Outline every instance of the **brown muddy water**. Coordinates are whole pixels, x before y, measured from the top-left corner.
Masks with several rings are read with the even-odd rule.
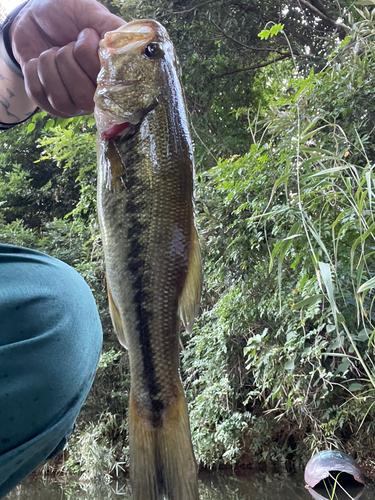
[[[252,473],[240,474],[235,476],[228,474],[211,472],[213,473],[203,473],[199,475],[200,500],[311,500],[315,498],[319,500],[330,497],[321,489],[318,495],[312,496],[304,486],[303,477],[298,475]],[[27,480],[6,496],[4,500],[123,500],[131,500],[130,488],[127,482],[113,482],[109,484],[101,484],[97,482],[75,482]],[[336,500],[348,500],[352,499],[375,500],[375,485],[369,485],[359,491],[348,488],[349,496],[341,492],[332,497]]]

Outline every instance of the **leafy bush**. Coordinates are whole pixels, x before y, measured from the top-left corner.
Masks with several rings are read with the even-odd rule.
[[[205,240],[206,282],[204,312],[184,355],[185,365],[195,378],[190,384],[192,425],[200,460],[205,464],[236,463],[246,458],[252,463],[302,461],[313,451],[333,446],[357,451],[365,459],[369,452],[360,444],[372,438],[374,430],[375,393],[373,288],[375,283],[374,248],[374,149],[371,137],[375,127],[373,77],[375,69],[373,21],[367,16],[334,52],[321,72],[291,81],[261,123],[253,124],[250,131],[254,142],[247,155],[230,157],[202,175],[198,188],[199,225]],[[262,422],[261,447],[256,427],[259,418]],[[219,438],[210,444],[208,435]]]

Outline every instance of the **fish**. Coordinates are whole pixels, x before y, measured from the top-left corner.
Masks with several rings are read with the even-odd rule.
[[[110,315],[119,341],[129,352],[131,384],[129,402],[130,483],[134,500],[198,500],[197,468],[192,445],[187,405],[179,371],[180,330],[182,325],[190,333],[199,308],[202,277],[201,254],[194,213],[194,158],[177,57],[172,43],[165,28],[155,20],[136,20],[108,33],[100,43],[99,53],[101,64],[94,101],[97,127],[98,174],[97,207],[104,251]]]

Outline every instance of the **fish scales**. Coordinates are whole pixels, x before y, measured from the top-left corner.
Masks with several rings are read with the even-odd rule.
[[[201,268],[199,247],[194,221],[193,198],[193,154],[173,47],[164,29],[154,21],[137,21],[108,34],[107,47],[109,54],[104,52],[102,71],[98,79],[98,90],[95,98],[98,129],[98,212],[104,248],[111,317],[120,341],[129,351],[131,378],[131,389],[129,413],[129,430],[132,489],[134,500],[197,500],[198,496],[195,461],[192,449],[186,403],[179,374],[179,337],[181,317],[187,329],[191,330],[200,295]],[[147,66],[145,54],[157,50],[160,58],[150,57],[153,66]]]
[[[128,140],[120,139],[115,141],[126,171],[124,185],[119,194],[107,189],[108,179],[98,180],[102,188],[99,201],[101,219],[106,228],[105,244],[107,252],[114,256],[106,264],[112,296],[121,316],[126,318],[127,328],[138,334],[126,339],[130,353],[131,372],[134,376],[136,393],[145,399],[150,395],[150,404],[166,405],[178,370],[178,337],[180,325],[177,315],[178,301],[188,269],[188,257],[192,224],[192,182],[182,168],[192,170],[184,156],[169,158],[166,151],[172,147],[166,142],[172,140],[165,132],[167,119],[164,107],[160,105],[145,118],[138,133]],[[136,304],[136,315],[132,314],[131,326],[128,319],[132,305]],[[123,273],[118,273],[126,261]],[[119,211],[124,218],[118,218]],[[128,284],[124,290],[124,283]]]

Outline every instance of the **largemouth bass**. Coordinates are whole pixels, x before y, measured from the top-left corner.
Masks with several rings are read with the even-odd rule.
[[[105,256],[110,313],[119,342],[129,350],[131,385],[129,408],[130,477],[134,500],[198,500],[196,466],[191,441],[187,407],[179,373],[179,339],[181,319],[187,330],[191,331],[200,298],[201,280],[201,258],[197,234],[194,223],[193,186],[194,169],[192,148],[176,57],[173,46],[165,29],[153,20],[132,21],[116,31],[107,33],[100,44],[101,69],[95,99],[95,112],[98,130],[98,211]]]

